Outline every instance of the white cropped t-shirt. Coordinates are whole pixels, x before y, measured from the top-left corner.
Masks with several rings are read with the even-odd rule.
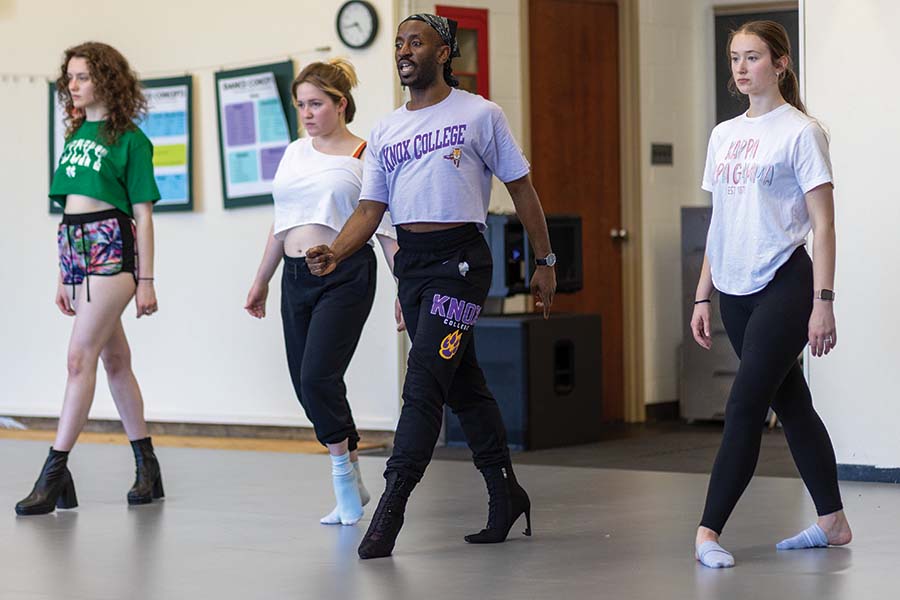
[[[339,232],[357,207],[362,183],[363,162],[361,158],[325,154],[315,149],[311,137],[297,139],[287,147],[277,169],[273,182],[274,214],[274,234],[276,239],[283,240],[288,230],[301,225],[314,224],[326,226]],[[387,212],[375,234],[397,238]]]

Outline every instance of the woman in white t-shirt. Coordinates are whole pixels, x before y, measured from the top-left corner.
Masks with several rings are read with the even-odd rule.
[[[347,399],[344,376],[375,298],[376,264],[372,240],[326,278],[312,277],[305,263],[305,250],[314,246],[331,244],[358,204],[362,178],[362,165],[366,142],[349,131],[347,124],[352,122],[356,107],[350,90],[358,83],[351,63],[338,59],[325,63],[319,62],[308,65],[292,82],[292,93],[308,136],[291,143],[285,151],[273,181],[275,217],[267,239],[265,252],[244,308],[257,319],[265,316],[269,282],[283,257],[281,310],[289,369],[296,394],[321,443],[327,446],[332,460],[333,487],[338,505],[320,523],[353,525],[362,517],[364,505],[370,500],[360,474],[357,452],[358,434]],[[395,231],[385,217],[376,233],[391,270],[397,246]],[[398,329],[403,323],[398,315]]]
[[[715,289],[720,292],[721,315],[730,341],[741,361],[727,404],[723,440],[712,470],[704,513],[696,536],[696,558],[708,568],[733,567],[735,559],[717,543],[723,527],[756,469],[765,414],[771,406],[781,420],[790,449],[819,515],[816,525],[776,545],[780,550],[848,544],[852,537],[840,497],[834,451],[828,433],[812,405],[812,399],[797,358],[807,342],[814,357],[828,354],[837,343],[833,303],[835,248],[833,185],[827,138],[817,121],[806,114],[792,67],[789,42],[784,27],[770,20],[745,23],[729,37],[728,52],[733,77],[728,86],[749,97],[750,107],[746,113],[718,125],[711,134],[702,188],[713,193],[713,210],[703,267],[696,293],[691,327],[696,342],[708,350],[712,345],[709,299]],[[810,229],[815,231],[812,262],[804,247]]]

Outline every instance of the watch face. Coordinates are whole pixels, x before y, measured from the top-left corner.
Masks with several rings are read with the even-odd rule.
[[[377,33],[378,23],[377,14],[370,3],[360,0],[351,0],[343,4],[338,13],[337,20],[337,32],[342,42],[349,47],[358,49],[366,47],[373,42]]]
[[[555,265],[557,261],[557,257],[554,253],[550,253],[544,258],[535,260],[535,264],[542,266],[547,266],[551,267]]]

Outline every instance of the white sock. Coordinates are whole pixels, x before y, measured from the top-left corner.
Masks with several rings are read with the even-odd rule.
[[[704,566],[711,568],[728,568],[733,567],[735,563],[732,555],[717,543],[713,541],[706,541],[696,548],[696,559],[701,562]]]
[[[812,548],[823,548],[828,546],[827,534],[816,523],[793,537],[783,540],[775,546],[779,550],[805,549]]]
[[[341,462],[340,472],[344,473],[346,469],[343,465],[342,459],[345,457],[349,462],[349,453],[339,457],[332,456],[333,468],[332,472],[334,481],[335,490],[335,494],[338,501],[333,510],[327,515],[320,519],[320,523],[329,525],[340,524],[351,525],[357,522],[363,514],[362,507],[366,505],[370,500],[370,495],[363,483],[359,466],[359,462],[350,462],[352,469],[350,472],[353,477],[359,500],[358,516],[354,517],[357,513],[352,506],[349,512],[345,510],[342,520],[341,503],[340,496],[338,492],[338,487],[336,470],[338,470],[338,462]]]
[[[364,484],[361,474],[360,466],[358,461],[352,463],[357,479],[361,500],[362,506],[366,506],[369,502],[371,497],[369,493]]]

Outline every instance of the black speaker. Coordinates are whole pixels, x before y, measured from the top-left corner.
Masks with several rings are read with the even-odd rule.
[[[489,297],[500,298],[528,292],[534,265],[534,257],[524,228],[516,215],[498,214],[489,214],[486,221],[487,227],[484,235],[491,249],[494,267]],[[545,215],[552,249],[557,256],[557,293],[577,292],[583,288],[582,250],[582,234],[581,217],[572,215]]]
[[[588,443],[600,440],[599,431],[602,415],[601,380],[601,321],[599,315],[558,314],[545,321],[539,314],[482,316],[473,330],[477,357],[490,389],[497,401],[505,423],[510,447],[517,449],[537,449]],[[445,407],[447,445],[464,445],[466,441],[458,419]]]

